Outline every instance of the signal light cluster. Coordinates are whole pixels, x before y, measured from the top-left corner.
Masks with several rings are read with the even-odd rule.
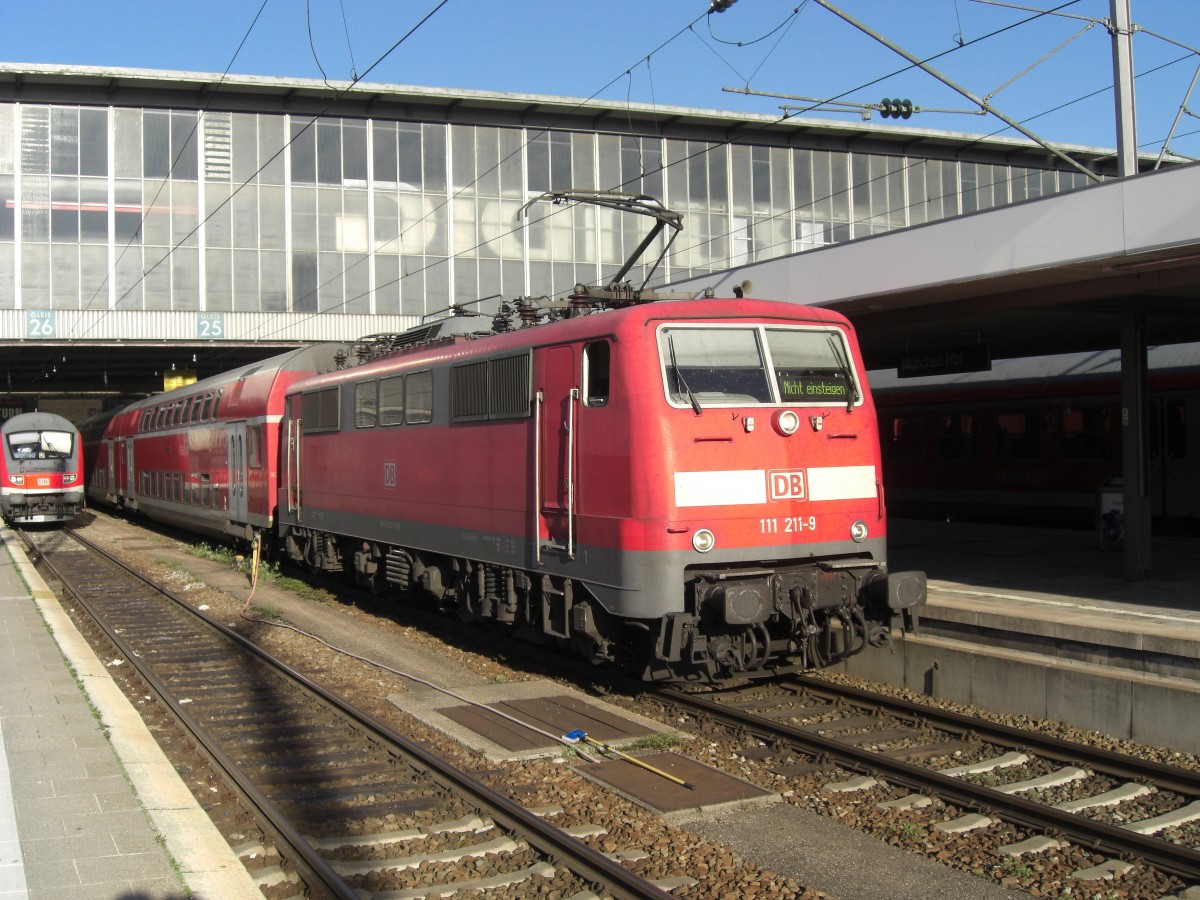
[[[880,113],[883,118],[901,118],[906,119],[910,118],[914,111],[913,103],[908,99],[892,99],[884,98],[880,103]]]

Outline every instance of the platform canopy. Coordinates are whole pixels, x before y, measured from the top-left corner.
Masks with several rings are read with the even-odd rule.
[[[1121,323],[1130,310],[1144,314],[1149,345],[1200,341],[1200,167],[1199,163],[1171,168],[742,267],[671,286],[678,291],[712,286],[721,297],[742,285],[746,295],[833,307],[848,316],[857,328],[869,369],[895,368],[904,356],[953,347],[985,346],[993,359],[1116,348],[1120,345]]]

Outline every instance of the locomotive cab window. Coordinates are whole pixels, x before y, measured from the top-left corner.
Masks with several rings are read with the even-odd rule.
[[[740,326],[665,326],[659,332],[660,359],[669,402],[676,407],[734,406],[792,404],[845,404],[848,409],[863,402],[844,335],[839,329],[746,327]]]
[[[610,391],[611,350],[609,342],[595,342],[585,346],[583,354],[583,384],[585,405],[589,407],[601,407],[607,404]]]

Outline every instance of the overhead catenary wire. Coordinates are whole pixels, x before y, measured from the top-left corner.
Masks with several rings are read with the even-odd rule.
[[[134,282],[118,300],[102,313],[100,317],[90,325],[84,335],[77,338],[67,337],[68,347],[76,341],[81,340],[110,312],[138,286],[145,281],[147,275],[165,262],[174,252],[197,234],[202,226],[218,212],[233,201],[233,199],[282,154],[287,147],[316,123],[318,118],[330,109],[345,93],[353,88],[357,82],[375,68],[434,15],[447,4],[450,0],[440,0],[435,7],[428,12],[399,39],[394,43],[360,76],[338,92],[330,102],[296,133],[275,153],[263,163],[244,181],[233,190],[227,198],[201,219],[193,229],[183,236],[153,265],[143,271],[141,277]],[[170,173],[178,162],[179,156],[173,161],[167,176],[160,187],[159,192],[169,183]],[[196,130],[199,126],[200,115],[190,135],[194,137]],[[249,34],[249,30],[239,46],[240,50]],[[143,213],[142,225],[144,224],[147,213]],[[263,7],[269,0],[264,0]],[[132,243],[131,239],[126,248]],[[261,15],[262,7],[258,13]],[[257,22],[258,16],[253,20]],[[231,58],[230,68],[233,62]],[[225,75],[221,79],[222,83]]]
[[[471,186],[479,180],[477,179],[483,175],[479,175],[474,181],[460,189],[452,196],[448,196],[446,200],[436,206],[425,215],[413,222],[395,238],[387,243],[398,240],[414,228],[422,225],[430,213],[435,213],[444,208],[455,198],[460,195]],[[670,44],[686,31],[692,31],[694,34],[694,26],[701,18],[705,18],[708,14],[707,12],[703,15],[698,17],[686,26],[678,31],[648,54],[645,57],[647,60]],[[320,285],[302,299],[306,299],[310,298],[315,294],[320,291],[320,289],[345,275],[345,273],[354,267],[361,264],[361,260],[348,267],[338,274],[333,276],[327,281]],[[440,265],[452,258],[456,258],[462,253],[460,252],[447,257],[445,261],[440,261],[430,264],[425,265],[418,269],[405,272],[398,280],[403,280],[404,277],[408,277],[425,271],[433,265]],[[259,323],[255,330],[256,339],[263,339],[279,332],[283,328],[276,329],[275,331],[263,333],[262,329],[270,325],[270,317],[265,322]],[[591,95],[585,102],[592,99],[612,85],[621,76],[619,75],[612,79],[607,83]],[[1012,29],[1023,23],[1013,23],[1002,28],[991,34],[999,34]],[[309,320],[314,317],[323,313],[314,311],[298,322],[290,323],[293,325],[302,323]],[[346,298],[333,309],[343,308],[352,299],[358,299],[365,295],[360,294],[353,298]],[[551,131],[554,125],[550,125],[536,133],[539,135]],[[732,137],[728,141],[715,143],[713,146],[720,146],[734,143]],[[1069,0],[1069,2],[1063,4],[1060,8],[1074,4],[1080,0]],[[510,154],[497,164],[497,166],[510,158],[514,154]],[[514,151],[514,153],[523,151],[524,147],[528,145],[530,141],[526,141],[522,146],[520,151]],[[283,313],[276,313],[271,318],[278,318]],[[690,156],[678,162],[685,162],[693,157]],[[371,69],[369,69],[363,73],[363,77],[368,74]],[[380,63],[378,60],[371,68],[373,68]],[[394,49],[401,42],[399,42],[390,49]],[[328,313],[332,310],[325,310],[324,313]],[[370,288],[366,293],[369,297]],[[985,35],[984,38],[989,37],[993,35]],[[497,168],[494,166],[489,172]],[[661,167],[660,171],[666,168],[668,167]],[[626,72],[632,71],[631,69],[627,69]],[[297,135],[293,135],[293,141]],[[476,245],[476,247],[471,249],[476,249],[479,245]],[[898,71],[905,71],[903,68]],[[241,187],[245,187],[245,183],[241,186]],[[390,284],[395,282],[389,282],[386,284]],[[937,54],[937,56],[944,55],[942,54]],[[617,187],[625,186],[623,184]],[[392,51],[389,49],[388,54]],[[1031,18],[1039,18],[1035,16]],[[1027,22],[1031,20],[1023,20]],[[418,23],[418,27],[422,23]],[[386,52],[383,56],[387,56]],[[582,103],[578,105],[582,107]],[[838,96],[845,96],[843,94]],[[383,57],[379,60],[381,61]],[[314,117],[315,122],[316,117]]]
[[[466,250],[449,256],[445,260],[440,259],[432,263],[427,264],[417,269],[411,270],[403,274],[397,279],[377,286],[389,286],[397,281],[401,281],[406,277],[422,273],[433,267],[448,264],[449,260],[479,248],[483,242],[481,242]],[[731,134],[728,140],[719,142],[713,142],[710,147],[705,148],[697,153],[688,155],[665,166],[663,166],[658,170],[642,174],[655,174],[664,171],[672,166],[684,164],[698,156],[710,152],[713,147],[728,146],[733,144],[737,134]],[[977,43],[998,36],[1037,19],[1041,17],[1040,13],[1016,23],[1010,23],[987,34],[983,35],[970,43]],[[706,17],[708,13],[703,16],[699,17],[688,25],[678,31],[670,38],[661,44],[644,58],[647,62],[653,56],[671,43],[686,31],[690,31],[695,34],[694,26],[699,19]],[[835,96],[841,97],[863,89],[885,79],[909,70],[915,67],[915,65],[910,65],[890,74],[873,80],[865,84],[841,93]],[[624,76],[628,78],[631,74],[633,67],[630,67],[611,80],[586,99],[590,100],[611,86],[615,81]],[[448,197],[447,200],[435,206],[431,212],[436,212],[444,207],[452,200],[478,181],[480,175],[473,181],[456,192],[453,197]],[[404,231],[393,240],[397,240],[414,228],[422,224],[428,217],[429,213],[409,225]],[[305,297],[311,297],[315,291],[319,291],[321,287],[331,283],[356,265],[360,265],[361,261],[353,264],[341,273],[334,276]],[[370,288],[367,291],[352,298],[345,298],[335,309],[344,307],[348,303],[370,295]],[[270,324],[270,320],[260,325],[256,332],[261,337],[269,337],[283,330],[282,327],[274,331],[263,334],[260,329]],[[739,129],[741,133],[752,132],[768,126],[746,127]],[[952,48],[929,57],[928,59],[935,59],[952,52],[957,48]],[[1079,0],[1066,0],[1068,1],[1060,5],[1057,9],[1061,9],[1072,5],[1081,1]],[[313,312],[300,322],[306,321],[322,313]],[[538,136],[552,129],[554,125],[551,125],[538,132]],[[621,183],[623,184],[612,186],[616,189],[621,189],[628,186],[628,182]],[[519,227],[503,234],[507,236],[519,231]],[[785,120],[790,116],[784,116],[777,120],[775,124]],[[993,134],[998,134],[1007,129],[1001,129]],[[522,145],[522,149],[530,143],[527,141]],[[502,162],[510,158],[512,154],[501,161]],[[707,48],[707,43],[703,42]],[[489,172],[494,170],[494,168],[489,170]],[[700,35],[696,35],[698,39]]]
[[[664,41],[657,47],[643,58],[649,68],[651,58],[675,40],[685,31],[691,31],[695,34],[694,26],[700,19],[706,16],[700,16],[687,26],[681,29],[665,41]],[[440,265],[447,263],[452,259],[458,258],[460,256],[465,252],[470,252],[469,250],[467,251],[461,251],[448,255],[445,260],[436,260],[417,269],[406,269],[404,273],[398,280],[402,280],[406,277],[424,272],[425,271],[433,266]],[[977,38],[972,43],[1003,32],[1019,26],[1029,21],[1033,18],[1038,18],[1040,15],[1047,14],[1054,11],[1039,11],[1038,16],[1034,16],[1030,19],[1026,19],[1019,22],[1009,24],[1003,28],[998,30],[990,35],[986,35],[981,38]],[[684,164],[693,157],[689,156],[682,159],[673,161],[669,164],[659,167],[659,169],[646,172],[644,164],[640,167],[643,175],[653,175],[659,172],[663,172],[671,166],[680,164]],[[455,198],[461,195],[463,191],[467,190],[472,185],[468,185],[455,192],[453,196],[448,196],[446,200],[436,206],[430,213],[435,213],[444,208]],[[255,330],[256,335],[260,335],[260,338],[269,336],[272,334],[278,333],[278,329],[265,335],[262,334],[262,328],[269,326],[271,318],[275,318],[282,315],[282,313],[275,313],[263,322],[259,323]],[[414,222],[408,224],[408,226],[402,232],[392,239],[393,241],[399,239],[409,232],[412,228],[420,226],[428,217],[428,212],[427,214]],[[361,294],[345,299],[331,310],[328,309],[323,311],[324,312],[328,312],[342,308],[348,303],[365,296],[369,296],[371,292],[371,288],[370,288],[363,294]],[[368,74],[373,69],[397,46],[405,39],[401,38],[389,51],[382,56],[365,72],[361,76],[357,76],[359,81]],[[733,143],[733,139],[723,142],[713,142],[710,147],[701,152],[707,152],[713,148],[721,146],[725,146]],[[353,263],[337,275],[333,276],[333,280],[341,277],[356,265],[361,263]],[[611,81],[595,92],[589,100],[593,98],[613,84]],[[257,172],[239,186],[239,190],[243,187],[252,182],[258,173]],[[740,129],[740,132],[743,136],[747,133],[756,130],[752,127]],[[1061,9],[1071,5],[1079,0],[1071,0],[1071,2],[1062,4],[1055,9]],[[551,125],[540,131],[536,134],[543,134],[547,131],[551,130],[555,126]],[[429,13],[430,16],[444,5],[445,0],[443,0],[443,4],[439,4],[436,8]],[[935,55],[929,59],[937,58],[937,56],[944,55],[945,52],[953,52],[951,51],[958,48],[952,48],[952,49]],[[796,17],[790,16],[785,22],[794,22]],[[312,316],[324,314],[321,312],[315,312],[306,318],[311,318]],[[529,145],[527,140],[522,146],[521,150],[516,152],[523,152],[524,147]],[[165,255],[164,258],[154,265],[158,266],[166,258]],[[344,89],[336,96],[340,97],[344,93]],[[395,282],[388,282],[378,286],[384,286]],[[476,243],[475,247],[470,249],[476,249],[481,245]],[[841,94],[835,96],[845,96],[848,91]],[[801,4],[801,6],[796,8],[797,11],[805,4]],[[627,73],[632,70],[628,69],[624,71]],[[420,27],[420,22],[414,28]],[[487,170],[488,172],[493,171],[494,168]],[[147,273],[143,273],[143,280],[144,278]],[[510,156],[505,158],[505,160],[511,157],[512,153]],[[907,70],[905,69],[901,69],[900,72]],[[171,255],[169,250],[167,256]],[[707,47],[707,43],[702,41]],[[318,117],[322,114],[318,112]],[[858,88],[854,88],[853,90],[858,90]],[[515,232],[520,229],[514,229]],[[176,249],[173,246],[171,250]],[[883,76],[887,78],[891,76]],[[485,173],[481,173],[480,177]],[[475,181],[479,181],[477,177]],[[236,194],[236,190],[232,193]],[[328,280],[325,284],[329,284]],[[320,290],[319,286],[316,290]],[[299,321],[306,321],[303,319]],[[911,66],[906,68],[912,68]],[[472,182],[473,185],[476,182]],[[207,218],[203,221],[207,221]],[[336,101],[337,97],[334,98]],[[216,210],[213,211],[215,214]],[[411,34],[411,29],[409,33]],[[213,213],[208,214],[212,215]],[[272,159],[273,162],[274,157]]]

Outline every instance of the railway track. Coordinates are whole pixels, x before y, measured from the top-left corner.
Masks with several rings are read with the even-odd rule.
[[[797,752],[821,760],[814,768],[860,772],[859,778],[828,782],[823,790],[834,792],[885,790],[889,798],[878,800],[878,809],[917,813],[937,797],[960,814],[932,825],[934,829],[965,833],[1003,821],[1019,827],[1029,839],[1000,849],[1011,857],[1071,842],[1113,857],[1113,871],[1128,871],[1133,859],[1186,884],[1200,883],[1200,773],[1134,758],[814,679],[797,677],[788,681],[730,691],[698,692],[667,688],[657,692],[663,701],[757,738],[779,757]]]
[[[526,810],[289,667],[235,632],[120,563],[74,531],[22,533],[36,559],[88,615],[119,657],[136,669],[142,681],[208,761],[234,799],[207,802],[210,811],[243,837],[237,849],[267,897],[312,896],[367,898],[488,887],[520,894],[539,882],[567,892],[618,897],[671,896],[573,835],[590,833],[584,828],[561,829],[546,820],[561,810]]]

